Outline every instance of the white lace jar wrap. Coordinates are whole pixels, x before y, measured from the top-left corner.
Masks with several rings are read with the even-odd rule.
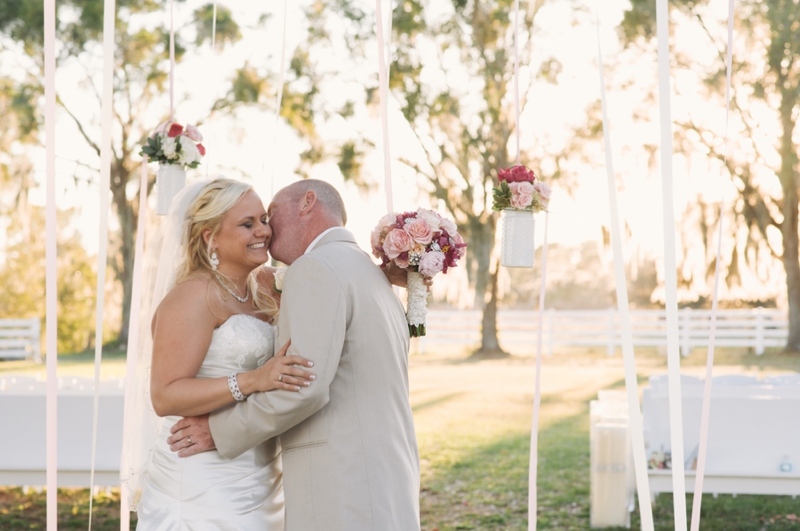
[[[415,272],[408,272],[407,281],[407,320],[411,337],[419,337],[426,335],[427,297],[427,288],[424,282],[422,274]]]
[[[501,214],[501,264],[505,267],[523,267],[528,268],[533,267],[535,254],[534,235],[535,220],[532,211],[527,211],[511,209],[504,209]]]
[[[186,183],[186,172],[182,164],[159,164],[157,175],[157,199],[156,214],[165,216],[168,212],[174,198],[181,189],[183,189]]]

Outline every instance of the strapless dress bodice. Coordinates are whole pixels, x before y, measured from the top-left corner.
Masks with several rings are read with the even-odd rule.
[[[167,441],[172,426],[181,417],[165,417],[147,472],[139,512],[137,531],[222,531],[283,531],[284,504],[280,447],[276,439],[270,439],[232,459],[222,458],[214,449],[183,459],[170,451]],[[207,354],[197,374],[197,378],[218,378],[260,367],[273,355],[275,339],[274,327],[268,323],[245,313],[232,316],[214,330]]]

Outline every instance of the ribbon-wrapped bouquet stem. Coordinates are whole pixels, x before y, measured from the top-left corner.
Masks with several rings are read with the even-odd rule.
[[[372,232],[371,240],[373,255],[382,261],[382,267],[387,267],[392,261],[396,266],[408,270],[408,286],[407,320],[411,337],[419,337],[426,335],[427,289],[423,277],[432,277],[439,273],[447,274],[448,268],[455,267],[459,259],[464,256],[466,245],[462,237],[458,234],[456,224],[451,220],[443,217],[434,211],[421,208],[414,212],[393,213],[383,217]]]

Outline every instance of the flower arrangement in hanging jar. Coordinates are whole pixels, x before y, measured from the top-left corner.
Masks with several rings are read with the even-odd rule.
[[[524,166],[518,165],[498,171],[499,186],[493,189],[493,210],[501,212],[501,264],[506,267],[532,267],[534,262],[534,213],[547,210],[551,195],[551,186],[538,180],[534,172]]]
[[[186,175],[185,166],[192,168],[199,166],[202,157],[206,154],[206,150],[202,143],[203,137],[198,128],[193,125],[188,125],[184,128],[181,124],[173,122],[165,122],[157,127],[140,151],[140,155],[147,155],[151,161],[157,161],[159,165],[157,176],[157,214],[162,215],[167,214],[173,198],[186,184]]]

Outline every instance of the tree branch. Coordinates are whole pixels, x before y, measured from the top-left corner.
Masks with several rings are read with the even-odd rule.
[[[101,150],[97,143],[92,140],[88,135],[84,129],[82,123],[78,119],[69,109],[64,103],[61,98],[57,96],[57,101],[61,106],[73,120],[78,127],[79,131],[86,141],[96,152],[98,156],[100,156]]]

